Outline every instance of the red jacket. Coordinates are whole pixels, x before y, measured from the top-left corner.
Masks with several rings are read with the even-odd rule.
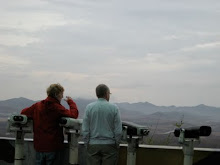
[[[46,99],[36,103],[29,107],[22,110],[21,113],[25,115],[29,118],[33,119],[34,141],[34,147],[37,152],[53,152],[61,149],[64,147],[63,140],[64,142],[63,128],[59,126],[59,119],[62,117],[68,117],[77,118],[78,116],[78,110],[76,105],[74,101],[68,99],[68,103],[70,107],[70,111],[60,104],[60,102],[56,99],[51,97],[47,97]]]

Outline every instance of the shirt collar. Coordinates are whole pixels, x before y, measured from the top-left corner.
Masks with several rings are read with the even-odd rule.
[[[98,98],[98,101],[108,101],[106,99],[102,98]]]

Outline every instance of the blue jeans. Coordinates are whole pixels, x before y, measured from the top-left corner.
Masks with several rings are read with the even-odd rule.
[[[36,165],[53,165],[56,157],[56,152],[36,152]]]

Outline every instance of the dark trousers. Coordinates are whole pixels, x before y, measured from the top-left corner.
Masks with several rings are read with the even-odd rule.
[[[116,144],[89,144],[87,147],[87,165],[117,165],[118,159],[118,152],[119,150]]]
[[[62,164],[61,152],[63,151],[58,151],[56,152],[36,152],[36,158],[35,165],[51,165],[60,164],[58,165]]]

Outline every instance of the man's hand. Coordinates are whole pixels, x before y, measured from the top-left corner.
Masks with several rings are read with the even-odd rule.
[[[73,99],[69,96],[66,96],[66,98],[64,99],[67,103],[70,99],[71,100]]]

